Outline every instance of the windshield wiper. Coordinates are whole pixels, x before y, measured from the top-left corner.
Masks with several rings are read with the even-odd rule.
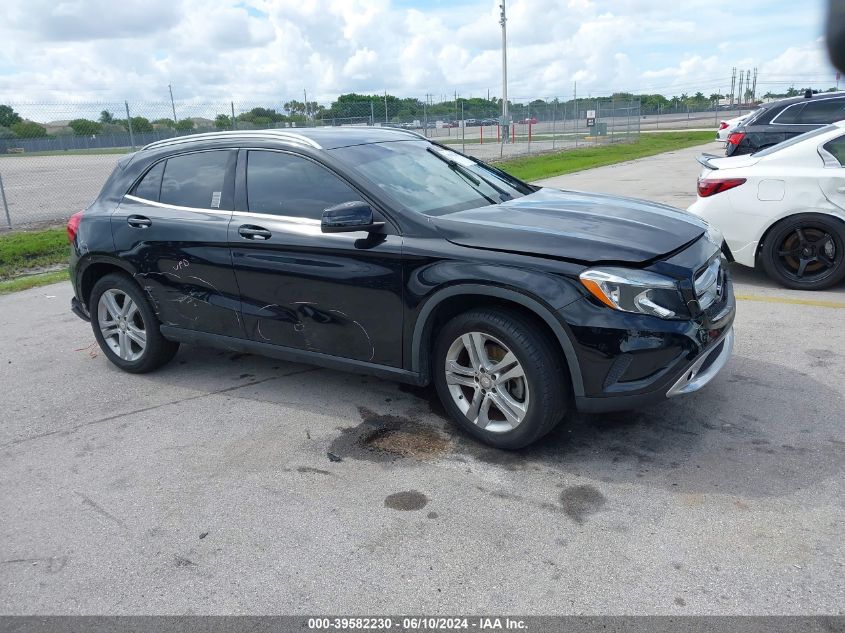
[[[491,204],[497,204],[495,200],[486,194],[479,188],[482,181],[472,172],[455,161],[444,156],[430,147],[425,150],[445,163],[456,173],[472,184],[477,192]]]

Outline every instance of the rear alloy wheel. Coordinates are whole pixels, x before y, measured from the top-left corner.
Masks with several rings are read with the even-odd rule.
[[[831,287],[845,277],[845,246],[843,246],[845,227],[838,220],[821,215],[813,214],[788,219],[775,226],[767,237],[762,252],[763,264],[768,275],[785,286],[794,289],[816,290]]]
[[[446,409],[461,427],[484,442],[500,448],[517,449],[532,443],[553,429],[565,415],[570,403],[568,374],[560,348],[536,322],[520,313],[502,308],[472,310],[454,318],[441,329],[435,347],[434,379],[438,394]]]
[[[109,289],[102,294],[98,302],[97,311],[98,324],[104,340],[113,353],[128,362],[136,361],[143,355],[147,340],[145,323],[136,303],[125,292],[115,289]]]
[[[179,345],[164,338],[159,331],[159,322],[148,300],[134,281],[121,274],[109,274],[100,279],[93,287],[89,300],[92,327],[99,346],[112,363],[124,370],[133,373],[144,373],[154,370],[172,359],[178,349]]]

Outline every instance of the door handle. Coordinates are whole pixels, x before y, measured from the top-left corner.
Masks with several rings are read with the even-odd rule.
[[[133,227],[138,228],[145,228],[150,227],[152,223],[150,219],[146,217],[138,215],[130,215],[127,219],[128,224]]]
[[[263,240],[268,240],[271,236],[271,232],[261,227],[252,225],[241,225],[238,230],[239,235],[246,239]]]

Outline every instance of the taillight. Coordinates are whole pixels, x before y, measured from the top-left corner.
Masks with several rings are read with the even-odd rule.
[[[728,136],[727,143],[731,145],[739,145],[745,136],[745,132],[733,132]]]
[[[746,178],[711,179],[698,178],[697,190],[699,197],[708,197],[713,195],[736,187],[746,182]]]
[[[77,234],[79,225],[82,218],[83,211],[80,211],[73,214],[70,218],[67,224],[67,232],[69,240],[72,244],[74,242]]]
[[[724,121],[721,121],[718,129],[721,130],[722,130],[728,127],[728,123]]]

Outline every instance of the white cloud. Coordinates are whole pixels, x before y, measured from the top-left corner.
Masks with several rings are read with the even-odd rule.
[[[342,92],[391,93],[406,96],[501,93],[501,58],[497,0],[430,5],[420,0],[415,8],[398,7],[389,0],[31,0],[4,0],[5,19],[0,26],[0,102],[53,101],[166,101],[168,84],[172,84],[177,98],[209,103],[239,102],[272,105],[297,97],[307,88],[309,98],[329,102]],[[508,5],[509,94],[516,99],[571,95],[574,80],[581,95],[607,94],[616,90],[669,93],[726,90],[732,66],[759,67],[759,83],[767,88],[808,79],[824,89],[834,77],[818,37],[822,8],[797,7],[785,0],[691,0],[671,6],[660,0],[511,0]]]

